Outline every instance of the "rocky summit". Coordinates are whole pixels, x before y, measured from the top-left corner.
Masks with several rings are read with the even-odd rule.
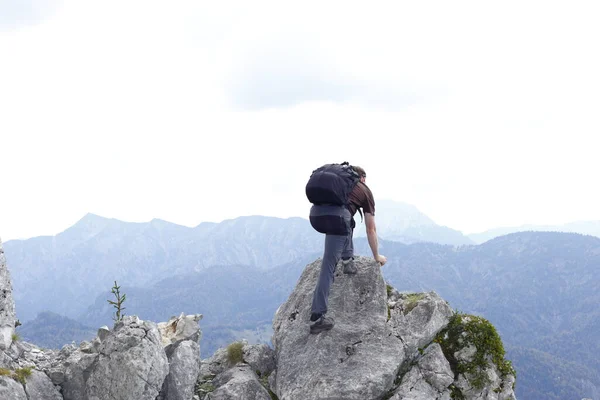
[[[457,313],[435,293],[400,293],[384,282],[379,265],[372,258],[356,257],[358,274],[345,276],[339,264],[330,293],[328,315],[334,318],[335,324],[331,330],[315,334],[310,333],[310,307],[321,264],[320,258],[306,267],[287,301],[278,308],[273,321],[273,349],[267,347],[257,348],[242,342],[217,351],[213,357],[202,362],[199,393],[200,399],[269,399],[292,400],[378,400],[382,399],[443,400],[457,399],[498,400],[514,399],[515,372],[505,358],[502,343],[494,327],[484,318]]]
[[[200,359],[200,343],[202,336],[199,326],[203,314],[174,316],[167,322],[156,323],[142,320],[135,316],[125,316],[111,327],[101,327],[93,341],[64,346],[61,350],[45,350],[20,340],[15,333],[16,318],[9,276],[0,243],[0,398],[31,400],[279,400],[390,400],[448,400],[452,399],[499,400],[514,399],[515,370],[505,358],[502,342],[493,326],[482,317],[457,313],[435,293],[401,293],[385,283],[378,264],[372,258],[356,257],[358,274],[346,276],[338,265],[330,293],[328,314],[336,321],[332,330],[310,334],[310,305],[321,265],[320,258],[306,266],[291,294],[274,315],[272,344],[251,344],[243,340],[220,349],[207,359]]]

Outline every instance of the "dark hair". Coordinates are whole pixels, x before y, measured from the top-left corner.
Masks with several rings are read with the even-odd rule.
[[[366,177],[366,173],[364,169],[358,166],[353,166],[353,169],[358,173],[360,177]]]

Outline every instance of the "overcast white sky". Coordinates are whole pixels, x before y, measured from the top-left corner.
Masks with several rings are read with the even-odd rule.
[[[59,233],[89,212],[126,221],[148,221],[155,217],[188,226],[245,215],[306,216],[310,207],[303,190],[311,171],[323,163],[347,161],[364,167],[376,199],[391,199],[413,204],[439,224],[470,233],[501,226],[556,223],[600,219],[599,148],[600,72],[600,4],[596,1],[483,1],[361,2],[359,7],[349,2],[175,1],[0,0],[0,236],[4,240]]]

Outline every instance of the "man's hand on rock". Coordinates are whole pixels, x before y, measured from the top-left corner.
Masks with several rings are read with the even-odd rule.
[[[386,257],[382,255],[378,255],[375,259],[381,265],[379,266],[383,266],[387,261],[387,259]]]

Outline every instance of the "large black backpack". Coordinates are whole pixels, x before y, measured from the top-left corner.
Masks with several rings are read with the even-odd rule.
[[[306,195],[309,201],[315,205],[334,205],[347,206],[349,195],[361,177],[358,174],[347,161],[340,164],[327,164],[320,167],[313,171],[306,186]]]

